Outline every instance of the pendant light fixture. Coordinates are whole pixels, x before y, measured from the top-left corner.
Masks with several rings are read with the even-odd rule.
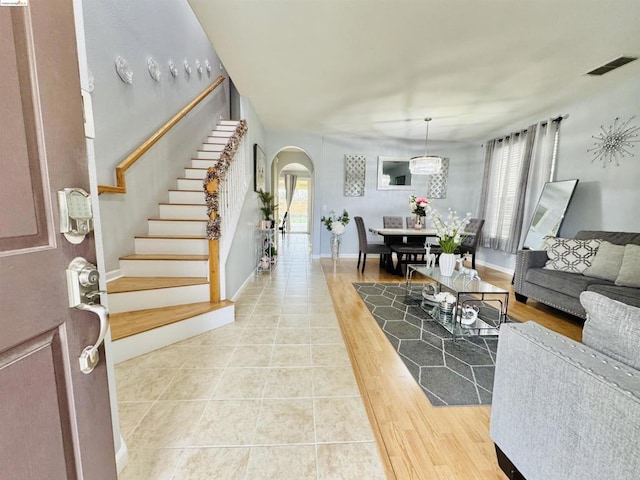
[[[427,148],[429,123],[433,118],[428,117],[423,120],[427,123],[425,145],[425,153],[421,156],[412,157],[410,160],[409,167],[412,175],[431,175],[439,173],[441,169],[442,159],[440,156],[427,155]]]

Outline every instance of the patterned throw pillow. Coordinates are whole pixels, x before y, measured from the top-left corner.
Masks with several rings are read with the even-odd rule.
[[[602,240],[598,239],[581,240],[552,237],[544,237],[544,248],[549,259],[543,268],[553,270],[577,273],[582,273],[586,268],[590,266],[592,260],[595,255]]]

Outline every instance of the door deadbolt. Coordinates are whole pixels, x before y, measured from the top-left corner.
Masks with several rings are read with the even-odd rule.
[[[67,282],[69,298],[69,306],[72,308],[82,304],[90,304],[95,303],[95,300],[101,293],[98,288],[99,274],[96,266],[81,257],[74,258],[66,271]]]

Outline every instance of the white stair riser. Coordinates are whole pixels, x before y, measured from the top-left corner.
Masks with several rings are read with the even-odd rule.
[[[115,364],[174,343],[234,322],[235,307],[232,305],[227,307],[196,316],[182,321],[167,325],[115,341],[111,345],[110,353]]]
[[[135,253],[140,254],[185,254],[208,255],[208,240],[204,239],[172,239],[158,238],[135,238],[134,243]]]
[[[236,120],[220,120],[218,123],[218,125],[229,125],[236,126],[240,124],[240,121]]]
[[[169,203],[176,204],[206,204],[205,195],[203,190],[201,191],[169,191]]]
[[[191,162],[191,167],[196,168],[207,168],[207,169],[213,166],[216,166],[218,162],[217,160],[203,159],[201,159],[197,158],[199,159],[192,159]]]
[[[182,221],[160,220],[148,220],[148,233],[151,235],[202,235],[202,236],[206,235],[206,221]]]
[[[235,130],[235,127],[232,131],[228,131],[216,130],[212,131],[209,136],[217,137],[222,138],[228,138],[232,136]]]
[[[201,178],[179,178],[177,181],[177,189],[182,190],[198,190],[203,191],[203,184],[202,179],[204,178],[204,174]]]
[[[208,301],[210,296],[208,284],[185,286],[130,292],[117,293],[108,295],[109,309],[110,313],[117,313],[141,310]]]
[[[137,277],[208,277],[208,260],[120,260],[120,268],[126,276]]]
[[[159,217],[162,219],[182,219],[207,220],[207,207],[204,205],[179,205],[161,204],[159,207]]]
[[[227,144],[204,143],[201,147],[201,150],[213,152],[222,152]]]
[[[228,141],[228,137],[218,137],[208,136],[206,142],[209,143],[226,145]]]
[[[198,179],[201,181],[201,185],[202,185],[202,181],[205,177],[207,173],[207,171],[199,168],[185,168],[185,177],[191,179]]]
[[[220,124],[216,126],[216,131],[221,132],[233,132],[236,130],[236,126],[232,125],[228,125]]]
[[[220,159],[220,152],[215,152],[202,150],[198,150],[195,158],[201,159],[218,160]]]

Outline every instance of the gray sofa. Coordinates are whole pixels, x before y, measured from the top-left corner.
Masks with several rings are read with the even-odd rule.
[[[520,324],[504,324],[500,330],[497,354],[490,428],[491,437],[495,443],[500,465],[510,479],[543,480],[637,480],[640,476],[640,369],[640,309],[617,302],[595,293],[585,292],[582,296],[589,314],[583,330],[583,345],[549,330],[531,321]]]
[[[627,304],[640,307],[640,288],[620,286],[611,281],[585,276],[581,274],[546,269],[542,268],[548,259],[546,251],[528,250],[521,250],[517,254],[514,284],[516,300],[524,302],[531,298],[545,304],[584,319],[585,311],[578,298],[583,291],[593,291]],[[602,239],[616,245],[625,245],[630,243],[640,245],[640,233],[596,231],[581,231],[576,234],[575,239],[583,240],[592,239]]]

